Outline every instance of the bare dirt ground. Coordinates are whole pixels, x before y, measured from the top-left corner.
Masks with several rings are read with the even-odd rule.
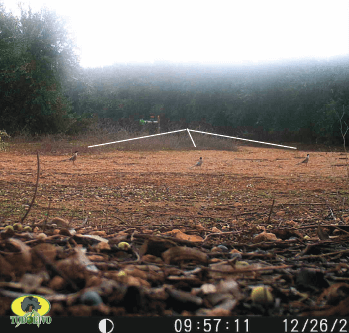
[[[42,228],[42,223],[56,217],[65,219],[81,234],[97,234],[110,240],[125,240],[134,245],[138,266],[150,261],[165,269],[160,281],[129,273],[139,282],[122,282],[150,288],[168,285],[157,298],[151,293],[143,292],[144,297],[158,303],[148,307],[131,307],[123,301],[107,303],[108,294],[102,299],[109,309],[64,310],[58,306],[53,306],[53,314],[60,315],[68,311],[74,315],[139,313],[144,314],[203,314],[220,315],[265,313],[265,308],[253,303],[250,298],[252,285],[262,284],[271,286],[275,297],[281,299],[282,307],[268,306],[268,315],[298,314],[304,312],[327,311],[334,306],[316,300],[306,301],[300,296],[290,294],[290,286],[298,287],[295,281],[308,279],[302,275],[294,280],[302,266],[290,262],[297,255],[306,260],[310,248],[322,247],[314,253],[321,256],[325,251],[321,242],[329,242],[331,238],[319,239],[318,224],[325,225],[331,237],[336,234],[331,224],[346,226],[349,222],[348,181],[345,154],[337,152],[261,148],[242,146],[236,151],[173,151],[105,152],[101,149],[80,154],[75,164],[61,161],[69,156],[40,155],[40,177],[35,202],[24,223],[36,227],[34,233],[46,232],[50,237],[54,235]],[[193,247],[210,258],[204,266],[235,261],[234,253],[240,253],[240,259],[251,265],[257,264],[276,266],[294,270],[282,273],[274,269],[271,280],[257,273],[246,283],[246,274],[240,277],[239,301],[229,306],[208,299],[209,292],[199,288],[206,284],[213,284],[218,293],[223,275],[210,275],[191,273],[191,281],[183,263],[183,255],[179,263],[163,255],[164,250],[174,246],[176,239],[187,247]],[[37,157],[33,154],[0,152],[0,231],[8,224],[21,221],[32,199],[36,183]],[[341,273],[335,278],[342,282],[347,280],[348,261],[344,251],[333,263]],[[200,296],[204,303],[194,300],[181,302],[184,296],[174,291]],[[77,292],[76,287],[55,287],[47,282],[50,287],[60,293]],[[317,262],[307,261],[307,269],[324,269],[320,274],[330,273]],[[5,280],[20,281],[21,274],[14,269]],[[317,298],[328,286],[314,284],[313,289]],[[214,255],[218,245],[225,245],[227,253]],[[255,237],[265,231],[270,235],[256,244]],[[165,271],[170,265],[179,264],[177,273]],[[201,155],[203,160],[203,166],[190,168]],[[114,269],[119,272],[128,259],[123,258]],[[310,157],[309,165],[299,164],[309,151]],[[121,259],[114,254],[106,259],[110,264]],[[89,285],[97,285],[86,278],[79,290]],[[151,250],[158,243],[166,243],[165,249]],[[9,251],[6,243],[0,243],[0,251]],[[277,256],[281,254],[287,258],[278,262]],[[96,266],[104,272],[106,268],[100,263]],[[334,304],[346,300],[347,293]],[[238,286],[234,286],[230,292],[233,296]],[[200,258],[188,255],[192,259],[200,262]],[[279,239],[267,238],[273,233]],[[329,253],[344,250],[332,248]],[[103,272],[104,279],[111,276]],[[133,255],[131,265],[136,265]],[[75,237],[74,244],[80,243]],[[169,299],[176,301],[174,306]],[[0,270],[0,276],[6,273]]]
[[[28,219],[42,217],[41,214],[46,213],[50,201],[50,215],[57,215],[77,222],[89,215],[90,221],[97,221],[102,224],[108,222],[119,224],[121,220],[113,220],[114,215],[122,219],[125,224],[144,223],[162,223],[166,226],[168,220],[175,220],[181,217],[191,218],[194,223],[209,217],[208,221],[215,219],[221,219],[228,224],[237,219],[241,213],[258,212],[258,218],[265,217],[269,211],[272,199],[276,199],[274,213],[282,208],[286,212],[282,219],[319,219],[328,213],[326,202],[334,209],[342,209],[347,197],[347,174],[345,154],[330,152],[311,152],[309,165],[299,164],[307,153],[293,150],[257,148],[242,146],[238,152],[210,151],[115,152],[80,155],[74,166],[72,162],[61,162],[64,156],[40,156],[41,170],[38,192],[35,205]],[[19,218],[31,200],[36,180],[36,155],[1,153],[0,183],[2,214],[11,211],[12,219],[17,213]],[[305,210],[315,209],[319,215],[311,216],[304,215]],[[204,161],[202,166],[191,168],[201,155]],[[287,204],[291,205],[285,210]]]

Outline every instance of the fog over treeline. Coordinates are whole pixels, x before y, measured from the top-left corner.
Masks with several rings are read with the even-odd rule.
[[[187,128],[207,130],[222,134],[232,135],[261,140],[270,140],[282,142],[297,142],[339,144],[343,142],[342,132],[346,130],[349,119],[349,56],[340,56],[327,59],[303,59],[240,64],[191,64],[164,62],[156,62],[152,64],[117,64],[96,68],[82,68],[76,55],[74,45],[60,17],[47,10],[36,13],[23,11],[19,21],[0,6],[0,128],[13,135],[25,132],[32,134],[61,133],[76,134],[97,126],[116,131],[123,128],[129,131],[141,131],[140,120],[159,115],[161,120],[161,131]]]

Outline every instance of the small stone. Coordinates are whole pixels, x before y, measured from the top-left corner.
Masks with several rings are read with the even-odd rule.
[[[102,299],[98,293],[94,291],[86,291],[81,297],[81,302],[86,305],[95,306],[100,304],[103,303]]]
[[[223,251],[224,252],[228,252],[229,251],[227,247],[223,245],[218,245],[217,247]]]

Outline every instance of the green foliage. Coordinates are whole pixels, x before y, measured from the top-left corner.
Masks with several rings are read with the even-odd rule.
[[[166,130],[168,126],[177,129],[186,126],[198,126],[202,129],[211,129],[223,134],[234,135],[248,135],[250,139],[290,141],[340,143],[342,139],[336,114],[341,113],[342,108],[349,108],[349,56],[328,61],[304,60],[294,63],[287,63],[244,66],[227,66],[223,67],[172,65],[165,67],[161,65],[116,65],[103,68],[84,69],[80,85],[76,84],[76,93],[72,97],[75,110],[81,114],[85,112],[112,123],[124,124],[126,118],[138,123],[140,119],[147,119],[151,113],[162,116],[161,129]]]
[[[0,123],[10,133],[18,133],[24,131],[34,134],[65,132],[73,122],[73,116],[71,103],[64,94],[64,90],[68,74],[77,63],[73,51],[73,46],[69,43],[68,36],[61,19],[54,14],[45,9],[38,13],[33,13],[30,9],[26,12],[22,7],[20,19],[5,12],[4,8],[0,6],[0,100],[1,104]]]
[[[6,137],[10,137],[6,132],[5,130],[0,130],[0,151],[5,151],[7,147],[9,144],[3,141],[3,138]]]

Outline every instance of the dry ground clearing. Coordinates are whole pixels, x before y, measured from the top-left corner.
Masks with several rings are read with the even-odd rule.
[[[27,154],[20,152],[0,152],[0,256],[1,298],[0,315],[10,315],[10,303],[24,290],[45,296],[52,304],[51,316],[74,315],[78,316],[103,315],[255,315],[348,315],[349,293],[349,264],[346,247],[349,218],[347,156],[339,152],[275,149],[240,146],[237,151],[190,150],[178,151],[123,151],[83,150],[75,164],[61,161],[70,155],[41,154],[39,183],[35,202],[24,223],[35,227],[32,234],[16,231],[14,235],[6,236],[5,226],[21,220],[31,202],[35,188],[37,163],[35,154]],[[103,298],[103,307],[86,305],[81,298],[87,288],[93,288]],[[55,217],[65,218],[79,234],[75,235],[59,226],[56,230],[46,228],[46,223]],[[251,298],[253,287],[262,284],[273,293],[273,302],[265,293],[259,305]],[[85,258],[71,252],[80,246],[88,249],[87,256],[98,270],[88,271]],[[23,269],[33,275],[40,284],[28,286]],[[133,250],[124,252],[116,245],[121,241],[128,241]],[[326,227],[325,231],[333,238],[319,236],[318,223]],[[43,264],[50,276],[46,280],[36,277],[43,269]],[[310,152],[309,165],[297,165]],[[202,166],[191,168],[200,156],[204,158]],[[13,260],[20,253],[20,266]],[[100,239],[84,238],[84,235],[104,238]],[[44,263],[36,266],[31,259]],[[333,225],[342,226],[340,233]],[[38,236],[44,231],[47,237]]]
[[[50,202],[50,216],[60,216],[78,223],[88,216],[90,222],[96,221],[100,225],[107,223],[131,225],[154,224],[169,227],[184,223],[211,222],[220,220],[229,225],[243,214],[251,216],[259,225],[262,218],[268,216],[272,199],[275,199],[274,214],[281,210],[285,213],[281,218],[277,218],[277,223],[294,219],[304,219],[315,222],[328,214],[328,206],[339,212],[348,207],[347,173],[345,155],[338,152],[310,152],[310,161],[308,165],[297,165],[306,155],[307,151],[260,148],[241,146],[238,152],[218,151],[202,151],[112,152],[104,153],[101,149],[98,154],[81,154],[75,164],[60,161],[68,156],[40,155],[41,169],[39,186],[35,204],[27,220],[45,217]],[[0,156],[0,218],[13,221],[23,216],[32,197],[36,180],[36,155],[17,154],[2,152]],[[204,161],[202,166],[189,169],[201,155]]]

